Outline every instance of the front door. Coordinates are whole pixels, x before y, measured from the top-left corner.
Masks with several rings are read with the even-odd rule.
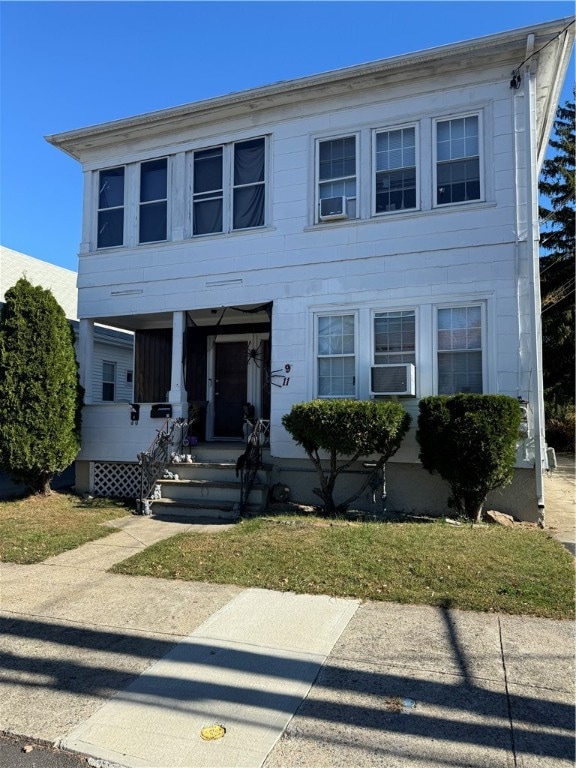
[[[219,439],[238,438],[243,438],[244,414],[244,405],[247,401],[248,371],[248,341],[226,341],[215,344],[214,371],[214,424],[213,433],[214,437]]]

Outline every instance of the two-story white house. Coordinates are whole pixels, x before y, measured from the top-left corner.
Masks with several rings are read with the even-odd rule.
[[[413,417],[413,428],[387,469],[389,509],[439,512],[445,509],[447,486],[421,469],[415,435],[419,398],[436,393],[474,392],[508,394],[525,402],[527,420],[513,485],[489,502],[526,520],[543,520],[542,474],[545,468],[539,315],[537,182],[573,44],[573,19],[561,20],[232,94],[47,137],[48,141],[80,161],[84,178],[84,204],[78,275],[81,372],[86,382],[94,375],[94,324],[105,324],[135,332],[134,401],[140,404],[140,421],[132,424],[127,406],[86,402],[77,477],[92,492],[112,468],[128,472],[154,435],[159,422],[150,417],[152,403],[170,403],[174,416],[186,415],[190,403],[205,407],[200,439],[207,442],[242,440],[244,403],[253,404],[257,416],[270,419],[270,458],[277,478],[291,488],[293,499],[312,503],[315,478],[306,458],[280,424],[294,403],[325,397],[399,397]]]

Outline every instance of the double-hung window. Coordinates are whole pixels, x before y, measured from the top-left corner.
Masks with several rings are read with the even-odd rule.
[[[106,402],[114,402],[116,393],[116,363],[108,361],[103,361],[102,366],[102,400]]]
[[[437,309],[438,394],[471,393],[483,393],[482,305],[472,305],[442,308]]]
[[[317,316],[317,392],[319,398],[340,398],[356,396],[355,320],[355,314],[334,314]]]
[[[140,169],[140,200],[139,223],[139,242],[143,243],[167,240],[167,202],[168,164],[166,158],[141,163]]]
[[[103,248],[124,245],[124,210],[125,170],[123,166],[100,171],[98,175],[98,202],[97,225],[97,248]]]
[[[266,143],[264,137],[193,152],[193,175],[192,230],[193,235],[212,234],[265,226],[266,170]]]
[[[197,235],[213,233],[219,233],[223,231],[223,147],[214,148],[195,152],[193,160],[193,234]]]
[[[319,141],[317,155],[317,206],[318,214],[316,220],[319,221],[322,208],[322,200],[331,200],[338,199],[343,200],[345,210],[341,211],[348,218],[356,218],[357,212],[357,140],[355,135],[345,137]]]
[[[374,146],[375,189],[374,193],[375,209],[376,214],[387,212],[398,211],[416,208],[418,204],[417,187],[417,171],[416,128],[413,126],[397,129],[376,132]]]
[[[377,312],[374,317],[374,365],[390,365],[416,362],[415,353],[415,313],[413,309],[404,311]]]
[[[233,217],[232,230],[264,226],[265,194],[265,143],[264,138],[240,142],[234,144],[233,207]]]
[[[482,193],[481,185],[480,124],[479,114],[452,119],[436,121],[436,205],[440,205],[480,200]]]

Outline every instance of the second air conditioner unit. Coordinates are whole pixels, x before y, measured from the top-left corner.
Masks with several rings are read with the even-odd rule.
[[[339,196],[337,197],[333,197],[320,199],[319,204],[320,208],[319,215],[320,220],[323,221],[339,220],[348,218],[347,209],[347,198],[344,196]]]

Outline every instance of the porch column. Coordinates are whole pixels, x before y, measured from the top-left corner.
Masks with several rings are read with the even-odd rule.
[[[171,378],[171,388],[168,394],[168,399],[173,408],[173,414],[174,418],[187,416],[187,393],[185,387],[183,364],[184,357],[183,352],[184,339],[186,324],[186,318],[185,313],[181,311],[173,312],[172,355]]]
[[[79,334],[77,350],[80,384],[85,389],[84,400],[85,405],[94,403],[93,392],[93,370],[94,348],[94,321],[89,319],[80,319],[79,324]]]

